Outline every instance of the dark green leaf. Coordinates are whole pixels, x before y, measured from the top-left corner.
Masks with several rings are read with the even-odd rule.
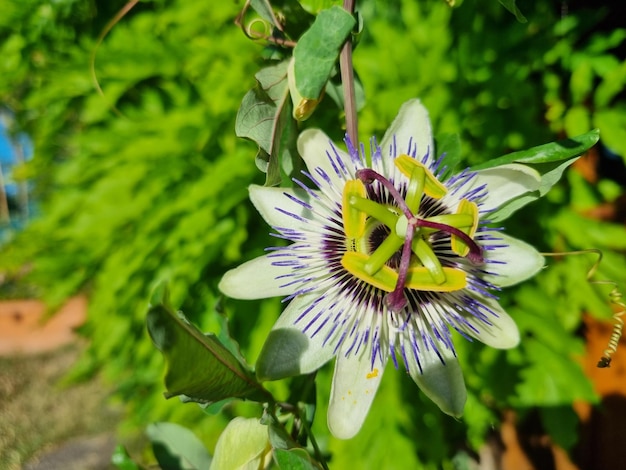
[[[342,46],[357,21],[352,16],[342,8],[335,6],[319,13],[310,29],[302,35],[294,50],[295,68],[295,81],[298,92],[305,99],[318,100],[330,76]]]
[[[578,416],[571,406],[563,406],[559,407],[539,408],[542,422],[544,427],[554,442],[569,452],[578,440],[578,430],[579,420]]]
[[[258,84],[245,95],[238,111],[235,126],[235,132],[238,137],[247,138],[257,143],[262,150],[269,154],[271,152],[272,130],[277,115],[279,111],[278,105],[283,102],[288,90],[287,81],[287,68],[288,62],[284,61],[276,65],[264,68],[255,75]]]
[[[527,193],[498,208],[498,210],[490,214],[489,218],[490,222],[500,222],[525,205],[545,195],[560,179],[566,168],[574,162],[576,158],[593,146],[599,140],[599,131],[596,129],[577,137],[547,144],[516,152],[486,162],[471,168],[477,170],[489,168],[511,163],[522,163],[531,167],[538,171],[541,175],[540,188],[536,191]]]
[[[288,143],[294,140],[289,132],[284,131],[289,128],[291,116],[291,103],[289,99],[287,77],[288,60],[275,65],[264,68],[256,74],[257,85],[245,95],[236,117],[235,131],[237,136],[255,141],[259,146],[259,152],[256,159],[257,165],[261,171],[266,172],[266,186],[273,186],[281,182],[280,166],[281,158],[286,152],[289,156],[292,145]]]
[[[297,140],[297,132],[292,115],[292,104],[287,93],[283,101],[279,104],[277,116],[274,122],[274,126],[272,130],[272,151],[269,157],[265,186],[273,186],[279,184],[283,181],[288,179],[294,167],[294,163],[297,156],[296,144]]]
[[[220,312],[217,316],[217,320],[219,324],[220,329],[217,338],[230,352],[234,356],[236,357],[238,361],[247,366],[247,362],[245,358],[242,354],[238,342],[230,335],[228,319],[226,315]]]
[[[579,136],[545,144],[528,149],[508,154],[485,162],[470,168],[474,171],[482,169],[490,168],[510,163],[521,163],[529,165],[547,163],[552,163],[573,158],[580,155],[589,149],[598,142],[600,134],[598,129],[595,129]]]
[[[317,406],[316,373],[309,374],[295,377],[291,380],[290,395],[287,401],[290,403],[298,403],[300,411],[300,419],[306,424],[305,431],[310,429],[313,423]],[[305,446],[308,437],[306,432],[300,434],[298,441],[300,445]]]
[[[313,462],[307,452],[303,449],[298,448],[296,449],[287,450],[279,449],[274,449],[274,458],[280,470],[319,470],[321,466]]]
[[[212,404],[204,406],[205,405],[200,405],[205,413],[209,415],[214,416],[220,413],[225,405],[226,405],[234,400],[231,397],[226,399],[222,400]]]
[[[271,444],[274,449],[279,449],[286,450],[299,447],[297,443],[294,441],[281,424],[272,422],[268,425],[269,429],[269,439]]]
[[[168,365],[165,380],[167,398],[184,394],[188,400],[210,404],[231,397],[265,401],[271,400],[271,395],[258,383],[250,370],[243,365],[211,334],[205,335],[187,321],[182,313],[175,313],[167,304],[167,294],[165,293],[159,302],[150,306],[147,316],[148,331],[155,345],[164,355]]]
[[[174,423],[161,422],[148,425],[146,432],[152,443],[155,456],[161,467],[169,469],[190,469],[199,470],[208,469],[211,464],[211,457],[204,445],[196,436],[193,432],[186,428]]]
[[[526,24],[527,20],[516,5],[516,0],[498,0],[505,8],[515,15],[516,19],[520,22]]]

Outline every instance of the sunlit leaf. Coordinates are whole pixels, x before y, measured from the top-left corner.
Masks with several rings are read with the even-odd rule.
[[[295,84],[300,95],[305,99],[318,100],[330,76],[338,56],[341,47],[356,23],[354,17],[342,8],[335,6],[319,13],[310,29],[302,35],[294,50],[295,68]]]
[[[526,358],[532,364],[521,371],[521,383],[516,387],[517,395],[515,402],[516,406],[554,406],[565,405],[575,400],[596,401],[597,399],[591,383],[585,375],[580,364],[573,360],[570,354],[565,354],[531,338],[527,338],[523,343]]]
[[[146,432],[152,444],[154,454],[161,468],[176,469],[188,469],[199,470],[208,469],[211,463],[211,457],[204,445],[196,436],[193,432],[186,428],[174,423],[161,422],[148,425]]]
[[[594,106],[599,109],[609,105],[611,101],[617,95],[626,87],[626,62],[621,62],[602,75],[602,81],[595,90],[594,99]]]
[[[165,377],[166,393],[167,398],[183,394],[188,400],[203,403],[213,403],[231,397],[263,401],[271,401],[271,396],[256,380],[253,373],[238,361],[232,353],[220,343],[213,334],[204,334],[186,320],[182,313],[176,313],[167,305],[167,294],[165,293],[151,303],[147,316],[148,331],[155,345],[164,355],[167,361],[167,372]]]
[[[626,108],[622,106],[616,106],[609,109],[599,110],[595,113],[593,123],[602,129],[603,144],[616,154],[621,156],[624,161],[626,161]]]
[[[593,84],[594,74],[590,61],[583,61],[573,70],[570,80],[570,88],[572,95],[573,102],[576,104],[583,102],[584,98],[593,91]]]
[[[344,0],[299,0],[300,5],[308,12],[314,14],[318,14],[322,10],[327,9],[333,6],[341,6]]]
[[[585,106],[577,105],[568,109],[564,117],[564,126],[565,130],[568,135],[575,135],[579,134],[585,130],[590,128],[590,112]]]

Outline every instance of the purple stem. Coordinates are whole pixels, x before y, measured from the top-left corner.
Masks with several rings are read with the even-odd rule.
[[[340,55],[340,67],[344,98],[344,108],[346,123],[346,131],[350,139],[354,145],[358,146],[358,128],[356,106],[352,57],[352,46],[351,37],[348,37],[342,48]],[[344,0],[343,8],[351,14],[354,14],[356,0]]]
[[[365,168],[356,171],[356,177],[366,184],[370,184],[375,180],[384,186],[389,192],[407,219],[407,220],[411,220],[413,216],[405,201],[392,183],[388,179],[371,169]]]
[[[410,219],[407,231],[405,238],[402,252],[400,265],[398,271],[398,279],[394,291],[388,294],[384,300],[388,308],[397,314],[407,305],[407,300],[404,294],[404,289],[406,282],[408,271],[410,266],[410,262],[412,251],[412,241],[414,237],[415,229],[417,223],[417,219]]]
[[[457,228],[449,225],[429,221],[422,219],[417,219],[416,226],[421,227],[433,228],[434,229],[445,232],[458,237],[471,249],[467,256],[470,261],[475,264],[481,264],[485,261],[482,255],[482,250],[478,244],[469,236]]]

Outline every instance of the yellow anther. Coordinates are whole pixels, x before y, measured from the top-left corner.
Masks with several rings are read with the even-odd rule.
[[[404,154],[397,157],[394,162],[398,169],[406,176],[410,179],[414,178],[422,172],[425,176],[424,193],[433,198],[438,199],[444,196],[447,192],[447,188],[421,163],[405,154]]]
[[[433,278],[428,268],[424,267],[418,267],[409,269],[406,282],[405,287],[421,291],[444,292],[451,292],[465,288],[467,284],[466,273],[458,269],[446,267],[442,268],[445,278],[445,282],[441,283],[437,283]]]
[[[345,233],[347,238],[352,240],[361,237],[365,230],[367,214],[360,210],[355,208],[350,202],[350,197],[357,196],[363,198],[367,197],[366,189],[363,183],[359,180],[350,180],[346,182],[343,190],[342,205],[342,215]]]
[[[448,292],[459,290],[465,288],[467,284],[466,273],[458,269],[446,267],[442,268],[445,278],[445,282],[439,283],[434,280],[428,268],[422,266],[410,268],[408,271],[405,287],[421,291]],[[398,278],[398,274],[391,268],[385,265],[372,275],[364,269],[369,257],[365,254],[356,252],[346,252],[343,256],[341,262],[344,268],[353,275],[369,284],[386,292],[394,292]]]
[[[394,270],[388,266],[384,265],[373,274],[369,274],[366,269],[366,265],[369,259],[368,255],[356,252],[347,252],[342,256],[341,264],[345,269],[356,277],[375,287],[387,292],[392,292],[395,288],[398,276]]]

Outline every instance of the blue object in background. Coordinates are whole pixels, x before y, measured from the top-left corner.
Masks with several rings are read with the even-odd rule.
[[[32,147],[30,141],[25,135],[11,136],[8,132],[12,118],[11,113],[5,110],[0,110],[0,233],[0,244],[7,240],[12,230],[19,229],[26,223],[32,208],[32,202],[29,193],[29,186],[25,183],[14,182],[12,178],[12,172],[15,165],[30,158],[32,154]]]

